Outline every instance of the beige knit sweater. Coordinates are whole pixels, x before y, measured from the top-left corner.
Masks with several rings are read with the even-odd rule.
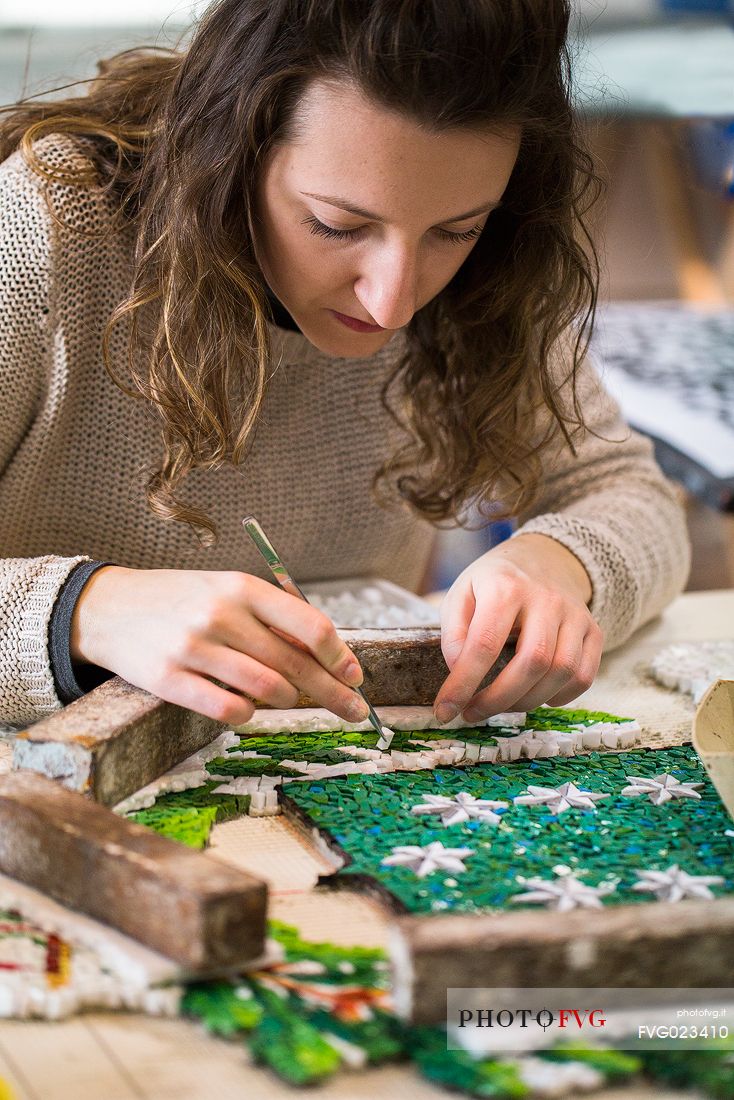
[[[160,454],[158,431],[143,406],[118,390],[102,367],[101,332],[113,308],[124,296],[131,275],[131,235],[83,236],[59,225],[49,213],[41,181],[17,152],[0,166],[0,722],[26,725],[58,707],[48,655],[48,623],[59,589],[77,562],[90,558],[141,568],[239,569],[266,575],[239,524],[245,513],[258,515],[299,580],[376,574],[410,587],[420,583],[435,539],[432,527],[401,506],[386,512],[371,499],[370,484],[377,465],[399,443],[399,432],[380,407],[380,387],[399,350],[400,336],[368,359],[335,359],[317,351],[302,335],[272,327],[273,350],[280,364],[271,383],[253,451],[242,468],[192,473],[185,487],[188,498],[215,518],[221,536],[217,546],[205,550],[185,525],[160,521],[146,507],[141,469]],[[606,633],[607,646],[618,644],[680,591],[687,573],[689,555],[678,497],[654,464],[648,442],[627,430],[588,366],[581,381],[585,412],[593,432],[582,440],[577,458],[558,444],[547,454],[543,490],[531,517],[520,517],[523,530],[548,534],[572,550],[586,567],[593,584],[592,611]],[[105,228],[110,212],[98,192],[53,186],[53,206],[65,223],[94,233]],[[69,138],[51,136],[38,144],[44,159],[59,166],[75,155]]]

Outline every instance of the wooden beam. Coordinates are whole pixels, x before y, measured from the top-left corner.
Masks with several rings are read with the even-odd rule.
[[[66,708],[18,733],[13,743],[13,765],[60,780],[67,788],[88,794],[103,805],[112,806],[149,783],[194,752],[211,742],[222,731],[222,724],[168,703],[115,677]],[[365,689],[373,705],[430,705],[448,672],[440,647],[440,631],[435,629],[347,630],[339,631],[362,663],[365,673]],[[514,651],[507,646],[484,683],[492,681]],[[299,701],[299,706],[315,706],[314,701],[304,695]]]
[[[237,969],[262,954],[265,940],[266,885],[243,871],[190,849],[126,819],[44,777],[27,772],[18,772],[0,777],[0,871],[39,890],[63,904],[106,923],[181,964],[191,974],[208,974]]]
[[[394,628],[375,630],[340,630],[339,634],[346,641],[362,665],[365,677],[364,689],[373,705],[431,705],[449,672],[441,651],[441,631],[435,628]],[[493,681],[514,653],[514,646],[506,646],[483,682],[484,687]],[[310,700],[303,705],[314,706]]]
[[[678,988],[729,987],[734,983],[734,898],[709,901],[611,906],[601,911],[578,910],[559,915],[546,912],[522,911],[484,915],[458,915],[398,918],[391,935],[390,952],[393,968],[395,1006],[399,1014],[417,1024],[433,1024],[446,1020],[446,988],[568,987],[572,988],[670,986]]]
[[[55,714],[18,733],[13,742],[13,767],[31,770],[61,781],[69,789],[85,793],[104,805],[113,806],[216,738],[223,728],[219,723],[164,701],[115,677]]]

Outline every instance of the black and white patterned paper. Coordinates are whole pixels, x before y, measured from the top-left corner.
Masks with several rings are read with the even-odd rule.
[[[602,309],[592,347],[606,386],[620,403],[625,417],[633,426],[651,436],[658,445],[658,457],[667,472],[685,482],[692,492],[718,507],[727,508],[734,504],[734,309],[703,309],[672,303],[613,303]]]

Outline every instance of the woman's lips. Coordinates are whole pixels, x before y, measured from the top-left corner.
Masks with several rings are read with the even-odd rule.
[[[354,331],[368,333],[373,333],[385,331],[381,326],[367,323],[356,318],[338,312],[334,310],[329,311],[343,324]]]

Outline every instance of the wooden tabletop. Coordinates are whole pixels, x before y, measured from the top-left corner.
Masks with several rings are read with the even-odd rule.
[[[17,1100],[211,1100],[291,1098],[298,1094],[270,1074],[251,1065],[243,1042],[227,1042],[206,1036],[199,1026],[186,1021],[94,1012],[64,1022],[0,1021],[0,1076],[12,1084]],[[676,600],[663,616],[638,632],[628,644],[605,657],[597,681],[579,702],[584,705],[636,717],[646,724],[654,723],[671,735],[689,727],[693,709],[688,701],[647,681],[644,669],[651,656],[671,642],[731,637],[734,632],[734,590],[689,593]],[[360,1100],[379,1096],[381,1100],[402,1100],[407,1094],[414,1100],[444,1100],[452,1095],[422,1080],[409,1066],[391,1066],[362,1073],[343,1072],[321,1088],[308,1090],[308,1100]],[[634,1100],[681,1097],[678,1091],[634,1088],[592,1094],[599,1100]]]

